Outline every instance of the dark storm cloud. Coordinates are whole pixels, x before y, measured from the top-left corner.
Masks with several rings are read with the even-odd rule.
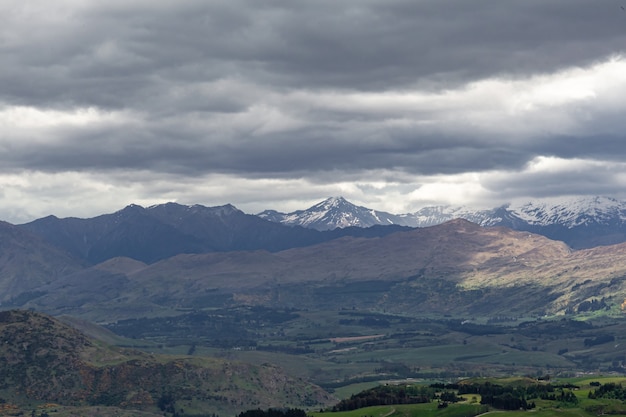
[[[297,2],[288,1],[258,2],[237,0],[226,2],[173,2],[168,5],[155,5],[149,2],[108,2],[56,11],[51,6],[50,13],[60,15],[47,19],[25,13],[14,17],[8,30],[17,31],[19,39],[3,47],[3,78],[11,80],[2,96],[52,105],[63,103],[111,106],[149,106],[156,101],[147,101],[152,93],[161,100],[175,85],[203,82],[233,77],[277,88],[331,88],[365,90],[388,90],[418,84],[442,87],[497,75],[516,76],[553,71],[567,66],[587,64],[624,48],[624,20],[614,2],[562,1],[521,1],[515,2],[450,0],[446,1],[331,1]]]
[[[364,170],[398,169],[407,172],[423,174],[451,174],[471,170],[510,169],[523,166],[529,154],[512,148],[482,146],[477,139],[447,138],[426,131],[421,138],[418,132],[394,132],[377,135],[374,128],[374,137],[364,138],[359,132],[339,131],[314,127],[307,129],[258,135],[247,131],[201,132],[185,125],[175,126],[153,122],[132,126],[122,125],[112,130],[109,125],[83,128],[75,130],[61,130],[39,142],[35,147],[27,139],[23,145],[12,144],[9,160],[5,161],[2,170],[17,169],[29,166],[48,172],[59,172],[70,167],[74,170],[138,169],[192,175],[206,172],[239,173],[243,172],[252,177],[266,176],[277,177],[305,176],[312,172],[338,171],[357,172]]]
[[[522,172],[539,157],[618,162],[626,157],[623,141],[626,82],[622,54],[626,47],[626,16],[618,2],[578,0],[471,1],[463,0],[332,0],[130,1],[113,0],[105,2],[62,0],[57,2],[8,0],[0,33],[0,174],[7,175],[28,171],[47,173],[139,172],[188,178],[225,174],[238,179],[306,179],[310,183],[363,181],[355,187],[367,190],[373,178],[390,178],[390,190],[411,178],[471,173]],[[508,175],[483,179],[486,189],[529,191]],[[534,180],[546,172],[518,176]],[[612,170],[608,184],[620,183]],[[601,180],[599,173],[588,178],[590,184]],[[564,181],[574,176],[567,174],[553,180]],[[561,189],[577,188],[574,180]]]

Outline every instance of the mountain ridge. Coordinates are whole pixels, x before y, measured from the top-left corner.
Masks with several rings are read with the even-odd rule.
[[[62,276],[81,270],[86,265],[81,260],[68,254],[62,250],[47,243],[37,235],[5,222],[0,222],[0,304],[16,300],[12,300],[14,295],[31,291],[39,286],[47,284]]]
[[[399,216],[366,208],[352,204],[342,197],[331,197],[305,210],[300,210],[287,214],[269,210],[257,214],[259,217],[284,224],[293,225],[297,225],[322,231],[353,226],[360,227],[370,227],[376,225],[397,225],[406,226],[406,224],[402,224],[402,220]]]
[[[260,217],[282,224],[312,228],[318,230],[330,230],[350,226],[368,226],[393,224],[410,227],[429,227],[449,221],[455,218],[462,218],[486,227],[503,226],[518,230],[541,234],[555,240],[562,240],[575,249],[618,243],[626,241],[626,203],[613,198],[596,196],[597,197],[558,199],[546,199],[514,204],[510,203],[489,209],[473,209],[463,206],[428,206],[411,213],[401,214],[393,214],[355,205],[340,197],[331,197],[307,209],[286,213],[269,210],[259,213]]]
[[[261,251],[217,252],[198,254],[180,254],[145,266],[135,261],[118,259],[77,272],[51,284],[39,287],[40,295],[22,306],[57,314],[73,314],[95,320],[114,320],[145,315],[147,311],[171,314],[178,309],[217,308],[240,304],[281,306],[285,308],[314,308],[317,304],[329,303],[322,288],[343,293],[342,288],[352,288],[357,293],[370,286],[384,286],[373,305],[392,311],[445,313],[446,309],[453,308],[460,314],[473,314],[474,308],[503,314],[512,306],[467,299],[470,304],[452,303],[446,297],[465,297],[478,289],[484,298],[508,288],[518,287],[521,293],[532,290],[537,303],[530,308],[559,313],[592,297],[607,297],[613,305],[620,305],[626,296],[626,244],[573,251],[563,242],[551,240],[541,235],[499,227],[484,228],[461,218],[440,225],[392,234],[377,238],[344,237],[315,245],[276,252]],[[435,298],[446,301],[437,305],[410,303],[411,296],[421,300],[423,292],[444,284],[448,290]],[[121,267],[108,267],[110,262]]]
[[[300,246],[305,246],[330,240],[343,235],[360,235],[369,234],[377,236],[400,230],[398,226],[390,229],[374,228],[366,232],[361,228],[348,228],[323,232],[301,227],[291,227],[266,220],[254,215],[246,214],[232,205],[209,207],[198,205],[188,206],[175,203],[168,203],[145,208],[138,205],[130,205],[116,212],[85,219],[49,216],[16,226],[21,229],[37,235],[45,241],[70,254],[92,264],[96,264],[115,257],[129,257],[145,263],[151,263],[182,253],[199,253],[253,250],[277,251]]]

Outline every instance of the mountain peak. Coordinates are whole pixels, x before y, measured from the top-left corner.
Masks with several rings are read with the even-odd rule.
[[[353,203],[349,203],[344,197],[340,196],[336,196],[334,197],[330,197],[323,201],[325,202],[333,205],[344,204],[351,204]]]
[[[243,213],[243,212],[231,204],[227,204],[225,205],[213,207],[211,209],[214,214],[223,216],[226,215],[230,215],[234,213]]]
[[[288,225],[297,225],[322,231],[353,226],[358,227],[368,227],[376,225],[393,225],[413,227],[426,227],[441,224],[454,219],[461,218],[484,227],[499,226],[542,234],[552,239],[562,240],[575,249],[618,243],[626,241],[626,202],[614,198],[601,196],[548,198],[530,201],[505,203],[494,208],[477,210],[468,207],[440,205],[424,207],[414,213],[396,214],[381,212],[352,204],[344,198],[340,196],[328,198],[305,210],[300,210],[287,214],[269,210],[259,214],[263,219]]]
[[[290,213],[285,214],[271,210],[267,210],[259,214],[259,216],[268,220],[292,226],[296,225],[321,231],[350,227],[362,227],[366,228],[376,225],[406,225],[401,216],[398,216],[383,212],[378,211],[355,205],[344,198],[339,196],[328,198],[316,204],[305,210],[300,210]]]
[[[327,210],[340,208],[344,207],[355,206],[344,198],[340,196],[338,197],[330,197],[315,205],[308,209],[309,210],[320,209]]]
[[[145,210],[143,206],[136,204],[130,204],[123,208],[124,209],[118,210],[115,214],[121,215],[120,214],[138,213],[144,210]]]

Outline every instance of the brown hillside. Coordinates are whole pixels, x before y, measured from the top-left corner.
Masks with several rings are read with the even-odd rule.
[[[387,297],[382,292],[377,302],[380,308],[411,306],[411,294],[421,299],[428,293],[431,300],[422,305],[430,311],[437,308],[463,305],[464,293],[453,299],[443,299],[437,286],[446,288],[446,292],[480,290],[483,296],[473,295],[472,309],[483,309],[484,303],[491,304],[489,291],[497,290],[500,297],[516,297],[507,289],[525,287],[527,297],[533,297],[533,306],[520,305],[519,312],[527,308],[558,312],[594,297],[611,297],[613,304],[622,304],[626,292],[626,248],[624,244],[577,251],[570,250],[564,243],[550,240],[542,236],[503,228],[484,228],[464,220],[455,220],[441,225],[392,234],[381,238],[343,238],[313,246],[272,253],[261,251],[179,255],[148,266],[125,258],[118,258],[65,277],[38,289],[47,294],[26,305],[58,314],[75,314],[100,322],[113,321],[120,318],[175,314],[178,308],[200,308],[225,302],[266,303],[296,299],[301,303],[306,292],[310,304],[315,304],[315,288],[354,285],[361,283],[389,283],[384,287],[390,292],[393,285],[405,283]],[[500,299],[497,308],[502,313],[516,301]],[[405,301],[402,305],[393,302],[401,298]]]
[[[394,280],[419,274],[447,275],[463,284],[465,276],[474,276],[477,269],[481,269],[486,277],[506,269],[532,269],[554,260],[567,258],[572,254],[565,244],[536,235],[514,231],[503,228],[484,228],[463,220],[455,220],[439,226],[398,233],[382,238],[369,239],[361,238],[344,238],[311,247],[293,249],[277,253],[259,252],[235,252],[177,256],[150,266],[131,275],[131,280],[150,286],[173,279],[185,284],[183,291],[204,288],[245,288],[271,283],[286,283],[316,281],[390,279]]]
[[[129,275],[133,286],[144,289],[155,298],[160,296],[172,299],[187,299],[210,289],[228,289],[237,293],[247,289],[304,283],[327,285],[335,283],[378,281],[398,281],[418,276],[427,279],[445,279],[467,289],[525,286],[537,286],[556,294],[549,299],[556,311],[566,305],[572,294],[570,288],[585,281],[604,282],[626,275],[626,244],[574,252],[562,242],[553,241],[539,235],[502,228],[484,228],[464,220],[456,220],[440,225],[373,239],[355,238],[344,238],[311,247],[293,249],[277,253],[259,252],[236,252],[178,256],[155,264]],[[612,296],[617,297],[626,292],[626,287],[614,286]],[[588,297],[587,293],[580,293],[579,297]]]
[[[273,366],[257,366],[209,358],[173,358],[108,347],[91,340],[78,331],[48,316],[31,312],[13,311],[0,312],[0,371],[3,376],[1,388],[3,398],[10,398],[11,402],[28,401],[53,402],[68,405],[105,405],[156,411],[166,394],[169,403],[175,402],[178,408],[187,403],[199,404],[208,409],[231,413],[257,407],[300,406],[307,404],[326,405],[331,398],[321,389],[290,378]],[[307,392],[306,398],[301,398],[302,392]]]

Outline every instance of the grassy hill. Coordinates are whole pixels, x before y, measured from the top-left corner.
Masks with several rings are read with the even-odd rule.
[[[359,407],[349,410],[332,412],[328,411],[310,413],[310,417],[409,417],[416,416],[439,417],[469,417],[485,414],[495,414],[505,417],[523,416],[560,417],[588,417],[600,415],[624,415],[626,410],[622,396],[626,394],[622,388],[626,381],[624,377],[587,376],[578,378],[550,379],[540,379],[521,377],[495,378],[477,378],[464,380],[451,384],[404,383],[396,385],[379,386],[358,393],[336,405],[333,409],[354,405]],[[429,392],[430,401],[416,404],[409,404],[412,392]],[[381,397],[381,393],[402,392],[401,398]],[[513,406],[515,398],[521,399],[527,409],[522,410]],[[386,400],[384,405],[367,406],[368,402],[376,402],[376,398]]]

